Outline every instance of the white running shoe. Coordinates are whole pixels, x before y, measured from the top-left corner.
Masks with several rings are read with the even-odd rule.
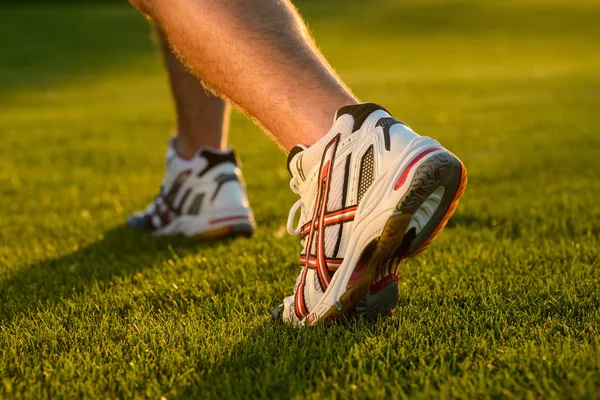
[[[213,238],[235,235],[253,235],[255,224],[253,214],[248,202],[243,177],[232,149],[222,152],[203,148],[189,161],[178,156],[170,141],[166,156],[166,175],[161,185],[160,192],[153,202],[143,211],[135,213],[126,221],[129,228],[152,231],[155,235],[175,235],[180,234],[190,237]]]
[[[293,296],[287,297],[282,305],[274,311],[273,316],[295,324],[311,325],[352,313],[370,315],[386,312],[396,307],[398,299],[398,269],[402,261],[421,252],[433,242],[453,213],[466,186],[466,170],[460,160],[434,140],[417,134],[378,105],[368,103],[343,107],[336,114],[333,126],[329,133],[311,147],[297,146],[288,156],[288,167],[292,176],[290,187],[301,196],[290,212],[288,227],[291,233],[300,235],[303,248],[300,257],[301,273],[297,280]],[[299,208],[301,212],[298,228],[293,228],[293,219]]]

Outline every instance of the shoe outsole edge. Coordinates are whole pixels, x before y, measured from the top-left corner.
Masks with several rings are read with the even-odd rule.
[[[250,223],[240,223],[236,224],[230,225],[211,230],[202,232],[194,235],[193,237],[199,239],[219,239],[229,237],[236,237],[240,236],[247,237],[251,237],[255,231],[254,226]]]

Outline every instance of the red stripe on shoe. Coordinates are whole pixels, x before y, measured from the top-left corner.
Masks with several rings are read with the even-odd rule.
[[[339,258],[326,258],[325,261],[330,272],[335,272],[343,262],[343,259]],[[317,262],[315,256],[310,256],[307,261],[306,256],[300,256],[300,264],[307,267],[311,269],[316,269]]]
[[[301,321],[308,313],[304,300],[304,290],[306,275],[308,269],[306,266],[303,270],[300,280],[300,283],[296,291],[294,298],[295,307],[294,307],[296,315]]]
[[[331,225],[343,222],[348,222],[354,220],[356,211],[358,207],[356,206],[353,206],[342,209],[326,214],[325,215],[324,223],[325,227]],[[300,237],[302,238],[308,234],[312,225],[312,221],[303,226],[300,231]],[[319,227],[319,222],[315,220],[314,227]]]
[[[247,216],[245,215],[241,215],[239,216],[234,216],[228,217],[212,220],[208,221],[210,222],[208,223],[212,225],[224,222],[236,221],[241,220],[249,221],[251,219]]]
[[[420,160],[427,155],[435,151],[442,150],[444,149],[440,147],[434,147],[425,150],[417,155],[409,164],[404,170],[397,181],[394,187],[394,190],[398,190],[405,182],[408,177],[408,175],[411,170],[415,165]]]
[[[358,206],[353,206],[345,208],[326,214],[326,217],[333,217],[342,214],[355,212],[357,210]]]
[[[327,289],[331,277],[329,274],[328,266],[324,260],[324,239],[323,235],[324,215],[325,215],[332,169],[338,142],[340,137],[339,133],[326,147],[322,157],[319,176],[319,187],[312,220],[310,226],[306,248],[310,251],[313,240],[317,240],[316,244],[317,260],[316,270],[323,292]],[[308,313],[304,298],[304,291],[306,275],[309,267],[306,259],[303,270],[300,280],[301,279],[295,294],[295,312],[297,317],[301,320],[306,317]],[[320,219],[319,228],[315,227]],[[315,239],[315,232],[317,237]]]

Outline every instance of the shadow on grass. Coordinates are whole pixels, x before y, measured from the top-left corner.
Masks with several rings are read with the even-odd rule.
[[[218,241],[210,241],[200,242],[196,240],[181,237],[171,238],[157,238],[148,233],[133,231],[122,225],[104,233],[102,238],[92,244],[60,257],[37,262],[21,268],[0,281],[0,326],[7,326],[21,314],[46,308],[64,299],[70,298],[83,292],[92,285],[104,285],[119,277],[126,277],[156,265],[172,257],[175,252],[180,256],[217,246]]]
[[[204,371],[199,381],[185,384],[177,392],[175,397],[180,399],[217,397],[230,399],[257,398],[291,398],[316,388],[320,382],[330,379],[339,380],[340,370],[345,370],[352,361],[352,348],[370,338],[386,331],[377,327],[377,321],[352,320],[342,323],[330,324],[323,327],[299,328],[266,318],[242,332],[243,336],[224,359],[213,366],[197,365],[196,371]]]
[[[589,332],[589,317],[597,305],[585,298],[579,298],[575,314],[568,302],[557,301],[552,293],[541,294],[523,287],[516,293],[507,286],[498,289],[502,301],[494,302],[485,291],[456,292],[452,295],[442,292],[419,298],[401,296],[397,313],[403,313],[398,317],[374,321],[354,320],[347,323],[307,329],[298,329],[265,319],[249,326],[239,333],[242,337],[224,359],[213,365],[199,364],[195,367],[200,373],[197,381],[183,383],[174,397],[179,399],[198,398],[274,398],[281,399],[307,397],[319,390],[320,397],[327,398],[341,387],[347,389],[356,382],[363,392],[357,392],[356,397],[438,397],[437,392],[449,391],[449,385],[437,386],[457,378],[479,380],[483,374],[492,381],[495,373],[488,368],[492,362],[511,368],[519,369],[514,362],[531,365],[531,356],[541,354],[531,349],[561,346],[566,334],[564,326],[576,329],[567,334],[584,345],[593,345],[594,341]],[[370,392],[371,387],[360,385],[369,380],[376,383],[383,379],[391,384],[383,393]],[[541,386],[525,379],[516,385],[540,391]],[[532,362],[547,365],[547,352]],[[554,376],[562,376],[561,365],[558,361]],[[481,387],[482,394],[490,390],[486,387]],[[500,377],[499,382],[506,385],[506,380]],[[476,384],[470,390],[478,391]]]

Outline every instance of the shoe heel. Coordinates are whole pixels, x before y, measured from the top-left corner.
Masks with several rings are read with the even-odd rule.
[[[461,161],[449,152],[434,155],[420,166],[414,176],[410,189],[398,204],[397,210],[402,212],[389,219],[379,240],[377,254],[390,254],[377,265],[373,277],[389,275],[392,270],[398,270],[405,259],[417,255],[431,245],[440,233],[454,212],[465,189],[467,181],[466,170]],[[372,294],[370,289],[364,297],[354,307],[356,315],[371,317],[389,312],[397,307],[398,297],[398,281],[393,281]],[[440,192],[440,188],[444,188],[437,209],[431,215],[427,215],[427,208],[432,206],[425,204],[433,195]],[[424,213],[429,218],[418,234],[410,226],[414,219],[420,217],[419,212]],[[399,244],[397,237],[403,238]],[[395,279],[399,278],[396,272]]]
[[[430,246],[446,225],[449,219],[453,214],[466,187],[467,181],[467,175],[463,163],[450,152],[444,152],[432,156],[419,167],[415,174],[410,188],[397,206],[397,210],[405,214],[412,214],[414,219],[409,225],[409,231],[413,225],[421,228],[408,247],[405,258],[416,256]],[[438,205],[432,215],[427,214],[431,207],[427,202],[435,196],[439,196]],[[425,214],[426,218],[422,218]]]
[[[388,219],[380,236],[372,241],[365,247],[348,283],[346,292],[340,297],[339,301],[317,320],[311,315],[307,323],[311,325],[340,317],[352,310],[359,311],[365,307],[372,281],[381,268],[385,268],[386,257],[397,257],[399,261],[414,256],[425,250],[436,238],[454,212],[465,189],[467,181],[466,170],[462,162],[451,153],[446,151],[430,157],[418,167],[409,189],[397,205],[395,213]],[[429,220],[417,234],[415,228],[410,228],[414,216],[433,193],[440,187],[445,187],[439,205]],[[398,286],[396,282],[381,290],[383,293],[372,301],[376,302],[376,312],[369,314],[373,315],[393,310],[397,306]]]

